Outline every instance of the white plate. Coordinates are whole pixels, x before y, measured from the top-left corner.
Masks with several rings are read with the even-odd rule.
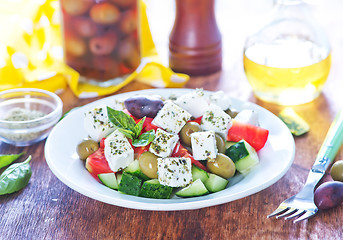
[[[80,161],[76,153],[76,146],[87,135],[83,127],[83,117],[86,110],[93,108],[103,103],[110,104],[116,99],[121,99],[138,94],[157,94],[168,97],[171,93],[180,95],[191,90],[187,89],[150,89],[116,95],[93,102],[71,112],[54,127],[47,140],[45,147],[45,155],[47,163],[54,174],[64,183],[71,188],[80,193],[91,198],[110,204],[118,206],[136,209],[151,210],[161,210],[165,211],[176,210],[196,209],[226,203],[232,201],[251,195],[268,187],[280,179],[287,171],[293,162],[295,150],[294,140],[287,127],[275,115],[263,108],[255,104],[241,101],[236,99],[232,99],[232,106],[238,110],[245,109],[251,109],[256,110],[259,114],[259,120],[262,127],[269,130],[269,138],[264,148],[259,151],[260,164],[256,167],[245,177],[238,175],[231,179],[229,185],[226,190],[204,196],[189,198],[179,198],[175,196],[171,199],[152,199],[132,196],[119,193],[106,187],[97,181],[89,174],[84,166],[84,162]]]

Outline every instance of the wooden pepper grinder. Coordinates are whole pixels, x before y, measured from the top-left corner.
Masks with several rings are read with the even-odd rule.
[[[174,25],[169,38],[169,66],[176,72],[185,73],[192,76],[207,75],[220,71],[222,66],[222,48],[221,35],[216,22],[214,8],[215,0],[175,0],[176,4],[176,13]]]

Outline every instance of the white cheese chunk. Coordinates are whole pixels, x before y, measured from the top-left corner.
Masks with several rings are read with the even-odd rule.
[[[232,102],[229,96],[222,91],[217,91],[209,96],[210,103],[214,104],[218,106],[223,110],[225,111],[231,107]]]
[[[91,138],[92,139],[99,142],[101,139],[105,137],[116,129],[116,128],[109,120],[107,113],[107,106],[105,105],[101,105],[97,107],[86,112],[85,113],[84,123],[84,127],[86,131]]]
[[[110,103],[110,107],[116,110],[121,111],[125,109],[124,100],[120,99],[114,99],[114,101]]]
[[[105,147],[104,149],[105,157],[112,171],[116,172],[128,166],[134,159],[134,151],[130,144],[128,140],[119,130],[116,130],[108,136],[104,141]]]
[[[157,159],[158,165],[158,179],[160,183],[160,184],[172,187],[182,187],[187,185],[191,183],[192,179],[191,166],[191,159],[189,158],[177,157],[172,157],[168,158],[159,158]]]
[[[232,125],[231,121],[231,117],[226,113],[218,106],[214,104],[210,104],[209,108],[211,109],[207,111],[206,111],[203,116],[201,121],[201,125],[202,129],[206,131],[210,130],[214,131],[219,134],[220,134],[225,140],[229,129]]]
[[[218,150],[217,149],[216,143],[215,132],[213,131],[207,131],[203,132],[195,132],[191,134],[191,141],[192,151],[194,159],[199,160],[207,160],[216,158]]]
[[[203,115],[206,110],[208,110],[208,99],[206,98],[202,89],[196,89],[196,90],[181,96],[176,99],[175,104],[176,104],[190,113],[193,117],[197,118]]]
[[[258,113],[256,111],[248,109],[246,109],[241,111],[240,111],[234,119],[239,122],[251,124],[257,126],[259,126],[258,115]]]
[[[170,156],[176,144],[179,139],[179,136],[174,134],[169,133],[161,129],[157,129],[156,131],[156,135],[155,139],[151,142],[151,144],[149,148],[149,151],[160,157],[166,157]]]
[[[191,117],[191,114],[172,102],[173,101],[167,100],[161,110],[157,113],[156,117],[153,119],[152,124],[153,124],[167,131],[176,134],[178,134],[182,128]]]

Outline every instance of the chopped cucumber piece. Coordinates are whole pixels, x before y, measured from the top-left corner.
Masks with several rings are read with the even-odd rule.
[[[236,168],[239,172],[243,174],[247,174],[251,169],[259,163],[259,159],[257,154],[254,148],[248,143],[244,140],[241,140],[227,149],[225,154],[232,159],[235,164]]]
[[[200,179],[197,179],[197,180],[193,182],[189,185],[188,186],[183,188],[177,192],[176,193],[177,196],[182,197],[190,197],[201,196],[209,193],[209,192],[203,183]]]
[[[122,175],[122,177],[119,186],[119,192],[124,193],[130,195],[139,196],[140,190],[142,183],[142,179],[134,175],[124,172]]]
[[[141,188],[140,194],[139,196],[148,198],[163,199],[169,199],[171,195],[173,188],[168,186],[163,185],[159,183],[158,179],[152,179],[144,182]]]
[[[98,177],[101,182],[106,186],[112,189],[118,190],[118,182],[115,173],[104,173],[102,174],[98,174]]]
[[[227,149],[233,145],[237,143],[238,142],[229,141],[225,141],[225,149]]]
[[[221,177],[217,175],[210,173],[209,172],[209,177],[207,181],[205,183],[206,188],[211,192],[217,192],[222,190],[225,189],[229,181],[228,180]]]
[[[135,160],[129,164],[125,169],[124,172],[130,173],[130,174],[138,177],[144,180],[149,180],[150,178],[145,175],[141,170],[139,165],[139,161],[137,160]]]
[[[289,108],[286,108],[279,113],[279,117],[286,125],[290,130],[293,135],[298,136],[302,135],[306,133],[310,130],[310,127],[307,122],[298,115],[293,109],[294,108],[287,107]]]
[[[194,165],[192,165],[192,170],[191,168],[192,176],[192,180],[194,181],[198,179],[202,179],[201,180],[204,184],[209,177],[207,172]]]
[[[122,173],[116,173],[116,177],[118,185],[118,188],[121,181],[122,175]]]

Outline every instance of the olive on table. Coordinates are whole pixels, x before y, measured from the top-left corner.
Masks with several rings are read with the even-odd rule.
[[[77,145],[77,154],[78,154],[80,159],[82,160],[86,160],[89,155],[90,155],[99,149],[98,141],[97,143],[96,141],[89,139],[85,139]]]
[[[157,171],[157,159],[158,157],[154,154],[148,151],[146,151],[139,156],[139,165],[142,172],[147,176],[151,178],[158,178]]]
[[[129,98],[124,101],[125,108],[135,117],[137,118],[141,118],[145,116],[147,117],[154,118],[157,114],[157,113],[164,105],[163,101],[155,96],[154,96],[137,95]]]
[[[216,133],[215,135],[217,150],[218,148],[218,153],[222,153],[224,154],[226,150],[225,141],[220,135]]]
[[[184,145],[188,147],[192,146],[191,145],[191,134],[195,132],[199,132],[202,130],[200,124],[199,124],[196,122],[187,122],[183,127],[180,132],[180,139],[183,144]]]
[[[227,156],[223,154],[219,153],[215,159],[211,159],[207,161],[207,167],[210,172],[224,178],[229,178],[233,176],[234,176],[236,169],[234,162]]]
[[[314,197],[314,202],[318,209],[323,209],[321,210],[332,208],[342,204],[343,200],[343,183],[339,181],[329,181],[331,182],[326,182],[322,184],[315,190]]]
[[[332,165],[330,173],[333,180],[343,182],[343,160],[338,160],[340,161],[337,161]]]

